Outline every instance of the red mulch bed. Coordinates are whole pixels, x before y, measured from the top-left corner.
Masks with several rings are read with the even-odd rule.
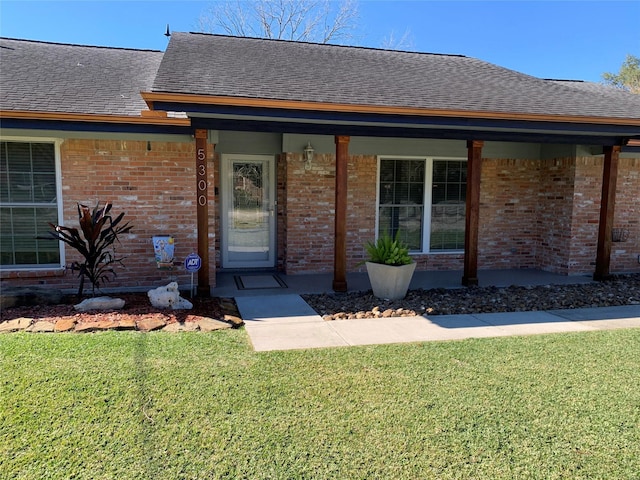
[[[76,311],[72,305],[79,303],[78,297],[74,295],[65,296],[61,304],[53,305],[21,306],[3,309],[0,313],[0,322],[22,317],[32,318],[36,321],[44,321],[55,322],[64,318],[72,318],[78,323],[92,322],[104,320],[115,321],[134,320],[139,321],[145,318],[162,318],[166,323],[185,322],[194,322],[204,317],[220,320],[224,320],[225,314],[238,316],[233,300],[214,297],[206,298],[202,297],[188,298],[193,304],[193,309],[185,310],[159,309],[152,306],[146,293],[123,293],[121,294],[109,294],[108,296],[125,300],[125,306],[120,310],[81,312]]]

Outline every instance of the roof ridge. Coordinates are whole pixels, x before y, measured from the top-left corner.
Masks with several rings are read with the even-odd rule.
[[[596,82],[590,82],[585,80],[575,79],[566,79],[548,78],[543,78],[541,79],[546,81],[561,82],[565,82],[584,83],[598,83]]]
[[[366,46],[347,45],[328,43],[323,43],[297,40],[265,38],[258,37],[242,36],[220,34],[201,32],[172,32],[172,35],[176,33],[186,33],[192,35],[197,35],[244,40],[252,40],[268,42],[277,42],[302,45],[314,45],[324,47],[329,47],[351,49],[368,50],[384,52],[401,53],[405,53],[421,55],[429,55],[451,57],[457,57],[468,58],[467,55],[416,51],[406,50],[387,49],[383,48]]]
[[[30,43],[65,46],[90,48],[110,50],[120,50],[133,51],[146,52],[165,53],[160,50],[151,49],[147,49],[126,47],[117,47],[107,46],[93,45],[58,42],[46,41],[40,40],[24,39],[0,36],[0,40],[6,40]]]

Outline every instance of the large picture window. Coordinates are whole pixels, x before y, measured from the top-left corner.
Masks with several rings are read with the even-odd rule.
[[[393,237],[399,232],[400,238],[409,245],[410,250],[420,252],[446,252],[464,250],[464,240],[466,193],[466,160],[429,158],[422,159],[380,158],[378,204],[378,235],[388,234]]]
[[[2,141],[0,145],[0,267],[5,267],[60,266],[60,249],[59,242],[36,238],[45,234],[49,229],[48,223],[58,223],[58,204],[56,182],[56,165],[55,144],[48,142],[24,142]]]

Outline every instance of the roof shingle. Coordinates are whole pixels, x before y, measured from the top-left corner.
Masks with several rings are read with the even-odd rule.
[[[64,44],[0,38],[0,110],[139,116],[147,107],[140,95],[140,91],[147,91],[336,104],[495,113],[506,113],[634,119],[640,119],[640,95],[634,95],[597,84],[544,80],[465,56],[408,52],[214,35],[175,32],[172,37],[166,52]]]
[[[0,73],[1,83],[0,110],[9,110],[132,116],[140,116],[140,111],[148,108],[139,93],[150,89],[163,55],[160,51],[113,48],[75,45],[0,38],[0,62],[2,66]]]
[[[366,105],[480,112],[491,112],[599,117],[640,118],[640,96],[622,93],[610,96],[530,76],[476,59],[462,56],[408,52],[203,34],[174,32],[153,85],[153,92],[180,93],[354,105]]]

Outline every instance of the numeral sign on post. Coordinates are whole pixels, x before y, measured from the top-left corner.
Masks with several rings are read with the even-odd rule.
[[[199,129],[195,131],[196,155],[196,184],[197,206],[197,223],[198,253],[202,260],[202,267],[198,272],[198,289],[199,293],[209,296],[209,267],[208,244],[208,186],[207,163],[207,151],[208,131],[203,129]]]
[[[206,156],[206,149],[202,148],[197,148],[197,178],[198,176],[197,185],[197,193],[198,205],[203,206],[207,204],[207,179]]]

